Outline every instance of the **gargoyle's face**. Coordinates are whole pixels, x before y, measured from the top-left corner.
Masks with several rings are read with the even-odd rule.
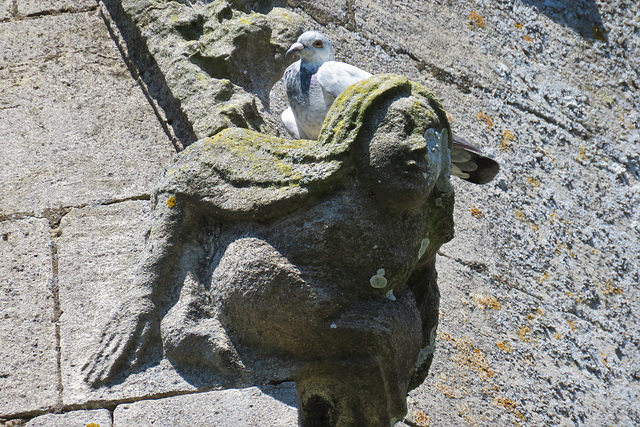
[[[424,203],[432,190],[442,170],[440,139],[439,134],[432,129],[425,133],[430,122],[426,118],[427,107],[421,105],[412,98],[400,98],[392,103],[386,111],[384,118],[380,120],[373,120],[376,129],[368,145],[368,151],[365,155],[364,176],[377,201],[393,210],[406,210]]]

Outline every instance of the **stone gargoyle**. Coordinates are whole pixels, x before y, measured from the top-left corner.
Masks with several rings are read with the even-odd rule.
[[[449,179],[451,133],[444,110],[438,100],[424,88],[398,75],[379,75],[350,86],[333,104],[318,141],[281,139],[238,128],[227,129],[213,137],[200,140],[179,154],[153,194],[151,226],[141,263],[124,302],[104,329],[96,353],[83,368],[88,382],[96,388],[144,366],[145,355],[162,343],[163,356],[179,369],[208,372],[218,376],[222,386],[293,379],[296,383],[300,425],[331,425],[386,426],[405,415],[407,391],[423,382],[432,359],[438,315],[439,293],[436,281],[435,256],[439,247],[453,236],[453,192]]]

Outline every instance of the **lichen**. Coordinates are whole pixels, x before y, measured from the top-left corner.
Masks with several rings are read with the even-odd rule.
[[[427,250],[430,243],[430,239],[429,238],[425,238],[421,241],[421,245],[418,252],[418,257],[420,260]]]
[[[387,280],[384,276],[385,272],[384,268],[379,268],[381,269],[378,269],[375,275],[370,278],[370,283],[373,288],[377,288],[380,289],[386,287],[388,281]]]

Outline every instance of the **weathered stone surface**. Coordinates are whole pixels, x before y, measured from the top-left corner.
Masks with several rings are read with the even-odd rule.
[[[172,97],[176,98],[193,128],[194,139],[208,137],[230,126],[248,128],[274,134],[274,126],[265,121],[265,108],[269,108],[268,95],[273,85],[280,77],[286,67],[284,57],[289,41],[301,33],[302,21],[295,13],[268,5],[258,6],[255,12],[242,2],[230,2],[219,0],[211,2],[156,2],[149,0],[126,0],[122,2],[105,1],[113,18],[134,23],[139,30],[139,45],[130,45],[128,49],[149,50],[160,70]]]
[[[111,417],[110,412],[106,409],[100,409],[98,410],[88,410],[74,411],[61,414],[46,414],[35,418],[26,423],[25,427],[68,427],[72,426],[85,427],[112,427]]]
[[[131,78],[101,19],[93,12],[46,17],[1,23],[0,50],[2,66],[0,70],[0,178],[3,184],[0,188],[0,217],[19,212],[40,212],[58,207],[79,205],[92,202],[128,198],[149,192],[153,181],[173,152],[172,148],[135,81]]]
[[[128,201],[105,206],[97,206],[73,209],[60,222],[60,236],[57,241],[59,265],[60,305],[63,313],[60,319],[61,337],[63,400],[65,404],[82,404],[94,400],[152,396],[160,392],[194,390],[186,381],[177,375],[167,363],[159,365],[152,369],[130,377],[128,381],[109,389],[94,390],[87,386],[83,379],[80,369],[94,350],[95,338],[116,309],[121,305],[124,295],[131,286],[141,252],[144,246],[144,235],[148,228],[149,201]]]
[[[96,9],[97,5],[95,0],[11,0],[15,5],[12,9],[12,15],[15,17],[28,17],[40,15],[57,14],[67,12],[78,12]]]
[[[95,358],[86,365],[87,379],[94,385],[109,384],[127,369],[151,365],[144,357],[162,340],[165,357],[195,385],[198,371],[220,377],[218,384],[228,386],[242,381],[262,384],[294,377],[297,385],[301,425],[311,425],[323,417],[338,425],[384,425],[405,415],[407,389],[422,382],[430,364],[437,323],[438,294],[434,267],[436,250],[451,237],[452,188],[449,182],[449,150],[451,139],[445,114],[437,98],[401,76],[383,75],[356,84],[336,100],[327,118],[330,125],[317,141],[288,141],[242,129],[225,130],[212,138],[196,142],[178,156],[153,195],[151,229],[141,264],[123,303],[103,330]]]
[[[254,387],[243,389],[233,389],[186,395],[154,400],[149,400],[117,406],[114,412],[114,427],[141,426],[139,427],[160,425],[171,426],[214,426],[219,427],[256,426],[288,427],[296,424],[297,414],[295,407],[295,389],[292,383],[276,386],[268,386],[261,389]]]
[[[480,2],[466,4],[375,2],[295,2],[312,16],[331,24],[322,29],[334,42],[338,58],[370,71],[390,68],[426,84],[442,97],[456,132],[473,141],[484,141],[484,149],[495,154],[502,165],[501,180],[480,188],[456,181],[456,239],[443,247],[439,283],[443,290],[441,328],[431,378],[411,395],[410,413],[418,411],[442,425],[491,425],[515,422],[537,424],[579,423],[637,425],[640,414],[630,402],[638,396],[639,297],[637,292],[640,209],[639,162],[640,157],[638,68],[637,5],[627,1],[616,5],[591,2],[528,1],[523,4]],[[597,25],[604,22],[606,34],[599,33]],[[487,379],[483,366],[495,375]]]
[[[58,402],[58,373],[56,357],[56,346],[54,292],[50,230],[48,222],[42,218],[0,222],[0,344],[0,418],[53,408]]]

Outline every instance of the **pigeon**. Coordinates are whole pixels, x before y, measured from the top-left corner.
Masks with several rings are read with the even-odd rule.
[[[317,139],[326,115],[335,99],[348,87],[362,80],[369,78],[372,74],[346,63],[335,61],[331,42],[324,34],[314,31],[307,31],[301,35],[286,53],[286,57],[296,52],[300,58],[286,69],[283,77],[290,106],[282,113],[281,118],[288,133],[295,139]],[[500,167],[496,161],[485,156],[481,150],[453,133],[453,143],[451,153],[451,174],[476,184],[484,184],[490,182],[499,171]]]

